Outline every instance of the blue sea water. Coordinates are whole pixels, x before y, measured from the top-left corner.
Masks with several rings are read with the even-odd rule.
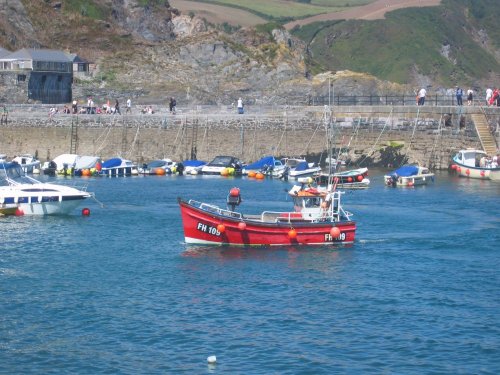
[[[434,184],[416,188],[390,188],[383,185],[381,172],[374,171],[370,189],[345,192],[344,207],[354,213],[358,226],[356,244],[348,248],[323,247],[254,249],[185,246],[176,196],[223,204],[228,190],[235,185],[241,188],[244,201],[240,209],[256,213],[264,209],[283,210],[291,206],[284,191],[292,182],[212,177],[150,177],[78,179],[58,182],[87,182],[105,208],[92,201],[84,203],[91,209],[90,217],[82,217],[78,209],[69,217],[5,217],[0,219],[0,374],[37,373],[214,374],[500,374],[500,198],[500,184],[438,174]],[[206,364],[210,354],[218,356],[216,365]]]

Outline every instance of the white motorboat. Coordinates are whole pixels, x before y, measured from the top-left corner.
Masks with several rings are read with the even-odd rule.
[[[430,181],[434,182],[434,173],[431,173],[428,168],[415,165],[407,165],[399,168],[384,176],[384,180],[386,185],[391,186],[411,187],[421,185],[426,185]]]
[[[296,164],[294,168],[290,169],[289,174],[290,177],[294,177],[294,178],[310,176],[318,173],[321,171],[321,167],[320,167],[314,163],[308,163],[307,161],[303,160]]]
[[[202,168],[207,164],[205,161],[195,160],[186,160],[182,162],[182,163],[184,167],[184,173],[187,175],[196,175],[200,173],[201,173]]]
[[[478,179],[486,179],[498,181],[500,180],[500,169],[498,156],[489,157],[484,151],[471,149],[461,150],[453,157],[452,169],[456,171],[460,176]]]
[[[119,176],[127,176],[138,175],[138,169],[136,165],[130,160],[124,159],[118,157],[116,158],[108,159],[102,163],[100,174],[103,175],[112,177]]]
[[[57,184],[43,183],[26,175],[20,165],[16,163],[10,162],[8,163],[0,163],[0,213],[4,215],[15,212],[26,215],[62,215],[71,213],[83,200],[91,197],[92,195],[86,191],[86,188],[76,188]]]
[[[143,167],[138,169],[140,174],[149,175],[162,175],[175,173],[177,165],[177,163],[168,158],[161,159],[155,160],[143,165]]]
[[[220,155],[215,157],[212,161],[202,167],[201,173],[207,175],[220,175],[226,171],[227,171],[229,175],[237,175],[241,174],[241,163],[239,159],[235,157],[231,156],[224,156]]]
[[[40,168],[41,162],[34,156],[30,154],[25,154],[14,157],[11,161],[19,164],[25,173],[33,173],[34,170]]]

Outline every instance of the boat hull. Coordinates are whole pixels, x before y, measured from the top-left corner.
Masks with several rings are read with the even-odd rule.
[[[263,222],[242,217],[238,214],[234,217],[208,212],[192,205],[185,201],[179,200],[186,244],[258,246],[321,245],[348,245],[354,243],[356,226],[353,221],[337,222],[336,223],[326,222],[289,221],[283,222]],[[334,226],[340,230],[340,235],[334,239],[330,233]],[[221,223],[224,228],[223,232],[219,231]],[[290,236],[292,229],[296,236]]]
[[[468,166],[454,161],[457,166],[456,171],[459,176],[471,178],[476,179],[489,180],[500,181],[500,168],[485,168]]]
[[[405,177],[401,176],[396,180],[396,186],[403,187],[411,187],[415,186],[426,185],[430,181],[434,181],[434,174],[427,174],[425,175],[409,176]],[[392,176],[386,174],[384,177],[386,185],[393,186]]]

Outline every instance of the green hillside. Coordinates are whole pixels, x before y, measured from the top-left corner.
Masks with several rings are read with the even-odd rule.
[[[307,25],[293,33],[309,43],[310,59],[310,67],[313,71],[326,70],[334,71],[347,69],[360,72],[366,72],[383,79],[401,83],[409,83],[416,74],[427,76],[437,83],[448,85],[457,83],[474,85],[476,80],[486,79],[493,74],[500,74],[500,28],[498,22],[500,18],[500,7],[497,0],[443,0],[443,5],[439,7],[402,9],[388,14],[386,20],[366,21],[347,21]]]

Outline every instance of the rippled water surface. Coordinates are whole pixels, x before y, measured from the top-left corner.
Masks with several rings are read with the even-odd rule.
[[[177,195],[223,205],[228,190],[235,185],[241,188],[244,201],[241,209],[256,213],[264,209],[283,210],[291,205],[284,192],[292,183],[200,177],[144,177],[85,180],[105,207],[101,209],[96,202],[85,202],[92,212],[90,217],[82,217],[78,209],[70,217],[9,217],[0,219],[0,373],[141,373],[300,374],[367,373],[500,374],[500,198],[500,184],[438,175],[433,186],[405,189],[385,188],[380,173],[373,172],[371,189],[345,193],[344,207],[354,213],[358,226],[355,246],[337,249],[327,247],[252,249],[184,246]],[[207,356],[217,355],[217,365],[207,365]]]

